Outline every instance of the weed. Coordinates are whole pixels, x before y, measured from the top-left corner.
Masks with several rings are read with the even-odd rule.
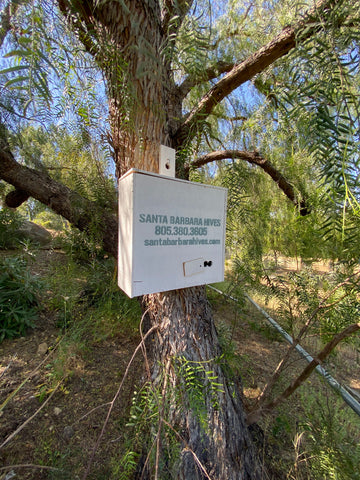
[[[37,295],[42,285],[39,279],[29,273],[25,259],[20,257],[8,257],[0,260],[0,341],[7,337],[12,338],[18,336],[25,335],[28,328],[34,328],[38,310],[38,304]]]
[[[44,227],[44,228],[51,229],[59,231],[63,231],[66,226],[67,222],[59,215],[50,210],[43,210],[37,214],[34,220],[34,222]]]
[[[52,310],[57,312],[58,325],[66,330],[76,324],[76,331],[82,330],[81,324],[85,325],[87,333],[92,335],[96,341],[114,335],[120,328],[134,334],[141,315],[140,306],[136,299],[130,299],[118,289],[113,259],[107,258],[94,260],[85,265],[80,265],[69,259],[61,268],[55,267],[50,268],[48,279],[49,289],[48,307]]]
[[[280,414],[275,417],[272,428],[272,435],[275,437],[279,437],[279,436],[283,437],[285,433],[289,434],[291,432],[291,428],[289,420],[286,414]]]
[[[127,480],[130,478],[132,478],[136,470],[138,464],[139,454],[129,449],[122,457],[119,462],[113,460],[113,478],[116,478],[116,480]]]
[[[61,236],[60,244],[63,249],[72,260],[81,265],[86,265],[91,264],[91,262],[97,259],[103,258],[105,254],[104,250],[101,248],[100,243],[95,237],[93,238],[89,234],[82,232],[75,228],[70,228],[65,231],[65,234]]]
[[[119,291],[114,273],[114,263],[112,259],[94,260],[86,265],[80,265],[70,259],[66,258],[59,268],[58,264],[51,266],[47,280],[49,287],[47,301],[47,307],[57,313],[57,325],[63,329],[64,337],[58,350],[56,358],[51,365],[52,375],[55,382],[61,378],[71,375],[74,370],[81,369],[83,363],[82,356],[92,344],[124,332],[130,337],[137,334],[137,326],[141,317],[140,306],[136,299],[130,299]]]
[[[221,320],[216,327],[217,329],[219,342],[221,347],[222,355],[220,362],[220,364],[225,375],[230,381],[234,381],[238,384],[242,383],[240,377],[253,377],[254,373],[252,362],[247,354],[239,354],[238,351],[237,346],[233,338],[234,327]]]
[[[73,320],[73,315],[75,311],[75,307],[78,301],[83,288],[86,282],[84,271],[73,263],[72,262],[68,262],[59,268],[58,266],[50,265],[49,272],[46,277],[48,288],[47,292],[48,296],[45,300],[48,308],[57,313],[57,323],[59,327],[68,328]]]
[[[276,331],[273,327],[268,325],[269,324],[265,324],[263,320],[258,320],[256,321],[248,321],[248,323],[252,330],[259,333],[269,340],[275,341],[279,342],[283,340],[283,339],[280,333]]]
[[[303,403],[305,416],[302,425],[310,454],[309,464],[312,480],[330,479],[339,480],[360,480],[360,418],[345,406],[340,398],[329,397],[321,392],[307,393]]]
[[[86,344],[82,339],[77,336],[77,332],[69,331],[62,341],[58,348],[57,354],[53,361],[49,366],[49,370],[48,377],[50,386],[48,391],[51,391],[52,386],[58,383],[61,378],[68,378],[72,376],[75,370],[80,370],[84,367],[83,355],[86,350]],[[68,394],[66,388],[62,388],[63,393]]]
[[[341,399],[335,397],[324,384],[320,384],[313,392],[308,389],[299,391],[299,402],[303,406],[294,413],[294,405],[288,405],[284,404],[282,410],[276,416],[261,420],[266,437],[266,446],[270,469],[276,472],[287,471],[287,479],[292,480],[360,480],[360,420],[358,416],[346,407]]]
[[[54,468],[48,470],[48,478],[52,480],[73,480],[73,475],[68,471],[69,461],[74,453],[68,446],[64,451],[60,450],[56,443],[55,437],[47,432],[43,432],[46,434],[42,437],[40,445],[35,450],[36,462],[40,465],[48,466]]]

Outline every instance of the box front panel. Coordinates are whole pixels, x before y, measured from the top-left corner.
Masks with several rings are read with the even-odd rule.
[[[158,292],[221,281],[224,276],[224,250],[226,211],[226,189],[219,188],[153,175],[134,173],[134,182],[133,247],[132,296]]]

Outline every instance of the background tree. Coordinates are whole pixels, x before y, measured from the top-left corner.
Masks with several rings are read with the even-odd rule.
[[[76,106],[70,119],[79,121],[86,132],[94,118],[108,139],[118,176],[133,166],[157,172],[160,143],[169,145],[177,150],[177,175],[186,178],[191,170],[215,161],[248,162],[250,173],[256,165],[273,179],[302,215],[308,213],[307,186],[287,180],[292,175],[289,148],[298,152],[306,147],[300,139],[310,132],[313,158],[321,157],[325,179],[334,179],[336,190],[346,182],[349,198],[356,196],[354,176],[350,167],[356,164],[357,121],[358,53],[358,3],[339,0],[321,0],[315,3],[275,2],[264,7],[262,2],[245,4],[230,1],[216,6],[211,2],[174,1],[110,2],[58,0],[57,5],[71,31],[59,20],[55,4],[7,2],[1,18],[4,47],[12,62],[3,69],[2,126],[0,152],[0,178],[16,187],[6,198],[7,205],[16,207],[31,196],[53,209],[81,229],[88,229],[95,224],[109,252],[116,255],[116,219],[109,206],[104,206],[56,180],[41,168],[30,168],[16,161],[8,134],[27,119],[47,121],[54,103],[65,111],[64,98],[70,98]],[[168,476],[176,464],[176,478],[257,478],[261,475],[247,429],[239,392],[225,374],[220,361],[221,351],[203,287],[145,296],[142,301],[149,325],[156,329],[151,348],[152,371],[150,376],[161,391],[167,384],[179,389],[187,381],[179,364],[184,361],[193,366],[206,364],[221,387],[214,394],[207,372],[195,372],[202,385],[204,414],[200,416],[192,406],[192,399],[185,389],[181,407],[175,401],[169,410],[167,423],[180,437],[178,460],[171,458],[163,463]],[[99,75],[104,76],[109,109],[109,130],[90,97]],[[280,142],[275,150],[268,137],[289,127],[289,117],[293,141]],[[76,85],[85,87],[87,101],[83,106],[76,98]],[[76,71],[92,81],[90,86],[76,78]],[[160,418],[159,432],[165,428],[165,419]],[[76,69],[70,67],[74,58]]]

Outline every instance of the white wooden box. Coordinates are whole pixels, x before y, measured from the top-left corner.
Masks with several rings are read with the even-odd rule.
[[[134,169],[132,169],[119,179],[119,235],[118,280],[119,287],[130,297],[222,281],[224,276],[226,211],[227,190],[223,188],[200,184]]]

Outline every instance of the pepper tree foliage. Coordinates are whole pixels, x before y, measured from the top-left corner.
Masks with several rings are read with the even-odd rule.
[[[300,218],[288,205],[284,205],[274,193],[269,194],[269,187],[263,176],[252,172],[238,164],[224,173],[224,180],[230,189],[230,203],[239,204],[239,183],[243,185],[243,192],[249,194],[249,178],[251,195],[241,201],[243,226],[237,221],[238,209],[229,208],[230,248],[242,238],[245,243],[242,253],[248,263],[272,250],[288,255],[306,258],[317,257],[356,261],[359,242],[358,164],[359,126],[359,33],[355,26],[358,21],[359,5],[347,1],[332,5],[329,30],[319,30],[316,35],[307,38],[307,28],[298,37],[298,46],[283,62],[257,76],[253,82],[256,97],[255,106],[248,116],[245,111],[241,124],[231,129],[229,135],[237,147],[249,149],[254,146],[303,192],[312,213],[310,217]],[[346,19],[347,29],[339,28],[339,16]]]
[[[271,247],[282,250],[292,242],[280,235],[286,217],[291,218],[292,229],[311,235],[316,230],[316,238],[330,241],[332,255],[339,258],[346,252],[352,258],[358,244],[358,225],[359,209],[357,188],[359,125],[358,119],[359,71],[359,2],[342,1],[320,2],[306,1],[239,2],[235,1],[213,2],[208,0],[197,2],[189,8],[179,30],[172,28],[180,21],[175,11],[168,21],[169,40],[163,51],[164,58],[171,63],[177,85],[177,94],[183,97],[183,131],[192,140],[186,144],[185,157],[179,154],[179,164],[185,160],[185,171],[204,170],[203,175],[216,176],[230,186],[230,205],[229,225],[237,225],[235,237],[229,243],[245,236],[244,231],[240,234],[237,219],[252,223],[252,231],[257,221],[259,254]],[[1,17],[0,41],[2,46],[1,95],[1,121],[7,131],[7,143],[23,164],[46,171],[53,177],[57,166],[57,179],[88,198],[90,192],[68,181],[69,175],[58,176],[71,164],[75,171],[78,166],[68,156],[61,162],[62,143],[55,138],[57,154],[50,166],[43,153],[24,155],[21,149],[26,128],[31,124],[45,135],[63,128],[81,139],[81,147],[92,156],[94,143],[105,147],[97,168],[101,178],[109,171],[108,159],[111,152],[107,122],[106,98],[102,74],[89,53],[90,34],[79,42],[58,10],[56,2],[5,1]],[[199,105],[232,71],[287,29],[302,22],[306,25],[295,29],[296,45],[287,56],[263,68],[247,82],[221,95],[208,114],[201,112]],[[288,196],[296,208],[278,198],[275,186],[268,186],[269,164],[285,179]],[[301,237],[300,250],[307,256],[316,256],[318,252],[307,252],[304,246],[309,240]],[[255,206],[260,200],[262,217],[246,200],[252,196]],[[313,222],[297,217],[312,210]],[[92,175],[94,191],[100,191],[96,175]],[[205,157],[211,151],[224,153],[212,158]],[[314,9],[311,21],[307,21],[306,11]],[[74,19],[72,30],[82,31]],[[171,3],[163,1],[161,6],[166,10]],[[126,68],[117,58],[117,68]],[[322,252],[329,249],[324,242]],[[280,186],[279,177],[273,179]]]
[[[114,181],[108,173],[110,166],[110,152],[103,148],[105,131],[104,124],[106,117],[106,102],[102,75],[72,35],[56,8],[55,2],[37,2],[17,1],[6,4],[2,14],[3,24],[6,13],[10,11],[11,27],[6,36],[0,34],[0,44],[2,44],[1,75],[2,92],[0,101],[1,121],[7,129],[9,146],[23,165],[48,173],[53,178],[88,198],[104,203],[110,203],[114,209]],[[99,127],[90,130],[90,125]]]
[[[288,78],[277,79],[277,85],[273,85],[272,92],[283,117],[287,117],[288,121],[295,125],[298,143],[315,165],[314,179],[320,187],[320,195],[317,200],[318,209],[324,213],[320,222],[322,236],[327,242],[326,254],[329,258],[356,259],[359,239],[359,192],[358,187],[359,147],[359,33],[355,27],[356,17],[347,16],[353,6],[345,3],[332,8],[332,29],[302,42],[300,35],[297,61],[291,67],[291,60],[296,56],[292,53],[288,70]],[[346,21],[351,28],[345,30],[338,28],[337,17],[341,8]],[[360,8],[356,5],[358,18]],[[295,83],[300,87],[293,89]]]

